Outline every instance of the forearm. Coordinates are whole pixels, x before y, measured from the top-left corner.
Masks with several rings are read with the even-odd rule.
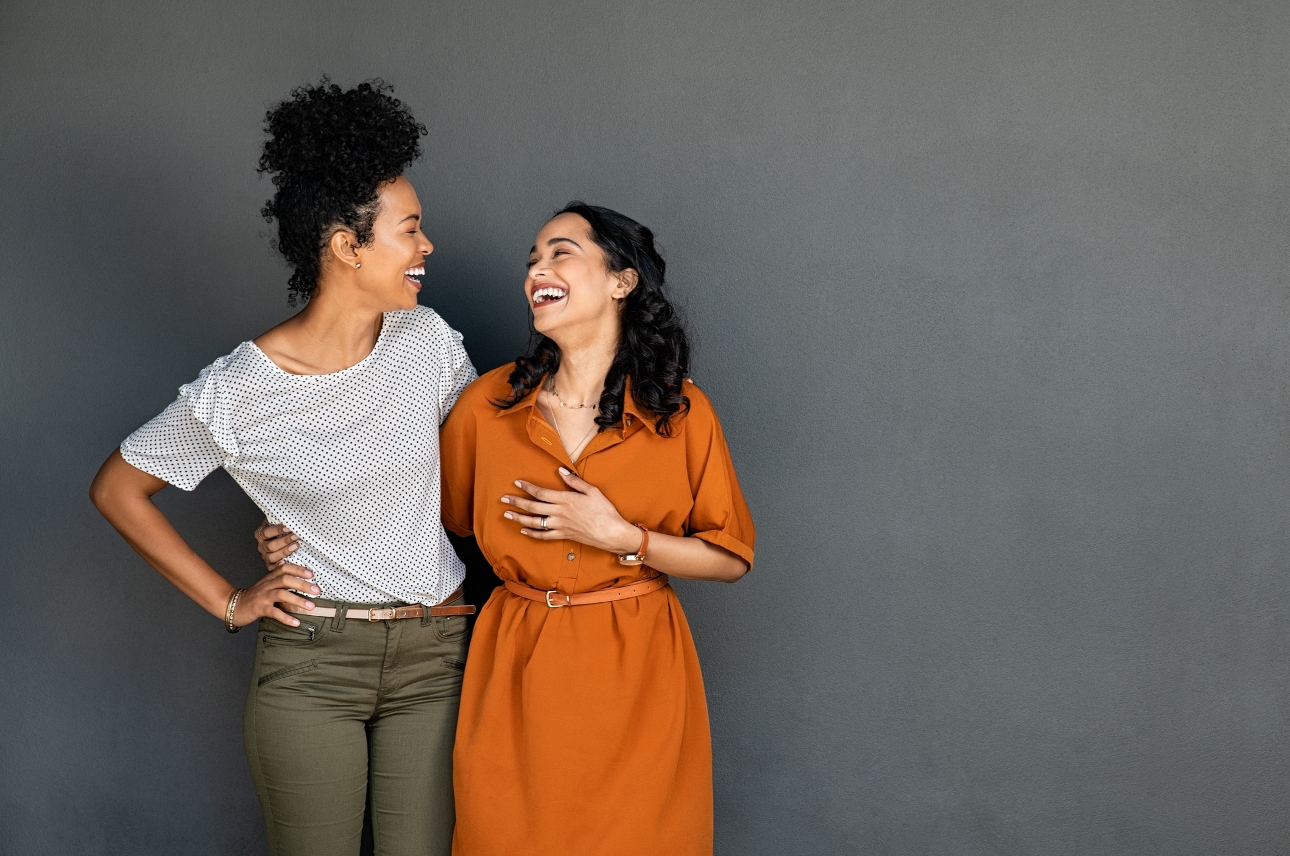
[[[741,558],[723,548],[692,536],[684,537],[667,535],[650,531],[645,561],[648,566],[668,575],[687,579],[715,581],[732,583],[740,579],[749,569],[748,564]],[[640,548],[642,533],[633,525],[634,534],[625,531],[618,545],[620,554],[631,553]]]
[[[116,453],[104,465],[91,488],[91,499],[107,520],[150,565],[206,611],[222,620],[234,587],[192,550],[152,501],[150,496],[166,484],[145,474],[141,477],[121,468],[134,469]]]

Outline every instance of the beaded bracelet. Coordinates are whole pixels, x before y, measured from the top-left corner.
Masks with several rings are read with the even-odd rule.
[[[235,633],[242,629],[234,624],[234,616],[237,603],[240,596],[245,590],[243,589],[235,589],[230,596],[226,609],[226,630],[230,633]]]

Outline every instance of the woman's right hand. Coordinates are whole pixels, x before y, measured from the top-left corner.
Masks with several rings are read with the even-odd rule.
[[[233,616],[234,626],[245,626],[267,616],[289,626],[298,626],[300,622],[296,617],[282,609],[280,605],[290,605],[306,610],[312,610],[315,604],[297,592],[307,592],[317,595],[321,591],[312,581],[312,570],[295,565],[283,563],[241,594],[238,599]]]

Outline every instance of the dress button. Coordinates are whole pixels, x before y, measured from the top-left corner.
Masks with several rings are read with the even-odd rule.
[[[567,554],[567,560],[570,561],[574,561],[576,558],[576,554],[573,552],[571,552]]]

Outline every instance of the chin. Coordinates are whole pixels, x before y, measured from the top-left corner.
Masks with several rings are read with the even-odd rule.
[[[417,293],[404,294],[399,300],[395,301],[395,305],[394,309],[398,311],[408,311],[416,308],[418,304]]]

